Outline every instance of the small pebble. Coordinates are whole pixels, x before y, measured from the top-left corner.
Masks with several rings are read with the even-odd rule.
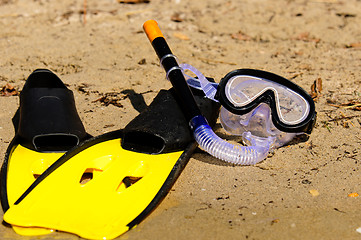
[[[348,193],[348,197],[357,197],[360,195],[358,193],[354,192],[349,194]]]
[[[311,184],[312,182],[307,179],[303,180],[302,179],[302,184]]]
[[[360,227],[356,229],[356,232],[361,233],[361,227]]]
[[[315,196],[319,196],[319,194],[318,190],[312,189],[308,191],[310,192],[310,194],[315,197]]]
[[[281,220],[277,219],[273,219],[271,222],[271,224],[274,224],[279,222]]]

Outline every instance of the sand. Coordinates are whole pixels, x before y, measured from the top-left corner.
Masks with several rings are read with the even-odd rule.
[[[192,64],[205,74],[219,82],[224,75],[237,68],[252,68],[270,71],[290,79],[311,93],[311,85],[319,78],[323,88],[319,88],[316,106],[318,117],[314,130],[308,139],[299,138],[291,144],[276,150],[262,162],[254,166],[234,166],[225,164],[198,149],[193,156],[172,189],[161,204],[136,228],[123,235],[120,239],[359,239],[361,234],[355,230],[361,226],[361,196],[349,197],[350,193],[361,193],[361,146],[361,107],[356,107],[361,101],[361,81],[360,77],[361,57],[361,0],[279,0],[231,1],[152,0],[148,3],[122,4],[112,0],[88,1],[84,19],[83,1],[68,0],[58,1],[36,0],[0,0],[0,87],[10,83],[16,90],[21,90],[27,76],[36,68],[47,68],[53,71],[74,91],[78,111],[88,132],[94,136],[124,127],[145,104],[132,105],[131,97],[143,97],[146,104],[150,103],[159,90],[170,87],[156,56],[142,29],[142,24],[149,19],[157,20],[170,46],[181,62]],[[14,134],[11,120],[19,104],[18,96],[0,97],[0,156],[4,156],[6,149]],[[21,237],[3,224],[0,228],[0,239],[78,239],[75,235],[59,232],[43,237]],[[107,106],[96,100],[111,94],[118,104]],[[220,133],[220,124],[216,124],[216,131]]]

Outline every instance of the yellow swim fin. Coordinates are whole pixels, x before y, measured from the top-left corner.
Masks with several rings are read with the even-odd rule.
[[[87,239],[112,239],[122,234],[138,224],[156,207],[165,196],[185,166],[197,145],[194,140],[186,119],[177,104],[174,91],[170,90],[161,90],[149,107],[129,123],[124,129],[105,134],[86,141],[67,153],[46,170],[25,192],[5,214],[3,219],[8,223],[25,227],[43,227],[73,233]],[[203,97],[202,93],[194,89],[197,102],[210,124],[214,124],[218,115],[219,105]]]
[[[1,172],[1,187],[0,194],[3,211],[6,212],[34,181],[39,176],[68,150],[90,136],[85,131],[76,110],[73,94],[55,74],[48,70],[44,69],[36,69],[28,78],[20,95],[20,107],[13,119],[16,135],[8,147],[2,167]],[[41,235],[51,233],[53,229],[35,228],[26,228],[13,226],[14,231],[22,235]]]

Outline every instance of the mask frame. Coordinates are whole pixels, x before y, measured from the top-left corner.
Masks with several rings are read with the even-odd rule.
[[[300,87],[294,83],[282,77],[272,73],[260,70],[250,69],[237,69],[227,74],[220,82],[217,89],[217,93],[215,95],[215,99],[219,101],[225,109],[233,113],[239,115],[243,115],[248,113],[254,109],[262,103],[267,104],[271,110],[272,121],[275,127],[282,131],[295,133],[304,132],[310,134],[316,121],[316,116],[315,105],[310,95]],[[261,79],[267,81],[276,83],[286,87],[286,88],[290,89],[300,95],[307,103],[309,108],[308,115],[301,122],[294,124],[287,124],[286,122],[282,121],[277,110],[277,106],[276,102],[278,101],[273,90],[267,90],[254,99],[249,103],[243,106],[235,106],[228,98],[226,93],[227,89],[227,84],[233,77],[242,76],[249,76]]]

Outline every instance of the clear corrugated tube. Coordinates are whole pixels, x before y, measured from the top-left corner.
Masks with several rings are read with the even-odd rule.
[[[273,140],[271,138],[253,139],[249,139],[252,145],[253,146],[242,146],[238,144],[233,144],[226,141],[222,139],[215,134],[212,129],[207,123],[203,116],[195,116],[190,122],[191,127],[192,127],[195,139],[201,148],[206,151],[213,156],[227,162],[234,164],[241,165],[252,165],[264,160],[267,156],[270,149],[270,145]]]

